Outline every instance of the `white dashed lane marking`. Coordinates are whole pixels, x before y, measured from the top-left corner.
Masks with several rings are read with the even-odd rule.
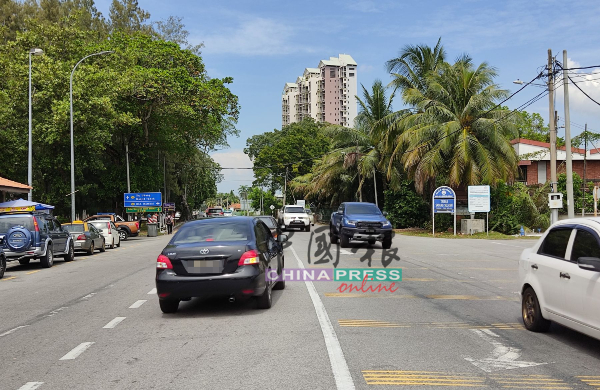
[[[84,342],[79,345],[73,349],[68,353],[58,360],[72,360],[76,358],[80,355],[92,345],[95,343],[93,342]]]
[[[19,390],[34,390],[40,387],[44,382],[27,382],[27,383],[18,389]]]
[[[147,300],[139,300],[137,301],[128,308],[130,308],[134,309],[138,308],[144,304]]]
[[[103,329],[110,329],[114,328],[125,319],[127,318],[125,317],[116,317],[104,326]]]
[[[2,337],[10,334],[22,328],[29,326],[30,325],[22,325],[24,326],[19,326],[3,333],[1,335],[0,333],[0,337]]]
[[[155,288],[154,288],[147,293],[148,295],[152,295],[157,293],[157,289]]]

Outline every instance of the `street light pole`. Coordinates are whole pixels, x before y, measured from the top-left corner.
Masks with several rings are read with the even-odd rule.
[[[103,51],[101,52],[95,53],[88,55],[84,57],[74,66],[70,76],[70,131],[71,153],[71,220],[74,221],[75,219],[75,182],[74,159],[74,143],[73,120],[73,79],[74,73],[77,67],[81,62],[90,57],[100,55],[113,53],[115,51]]]
[[[32,182],[32,65],[32,55],[43,55],[43,50],[38,48],[34,48],[29,50],[29,80],[28,85],[29,93],[28,91],[29,99],[29,113],[28,136],[28,186],[33,187]],[[32,201],[32,188],[28,192],[28,201]]]

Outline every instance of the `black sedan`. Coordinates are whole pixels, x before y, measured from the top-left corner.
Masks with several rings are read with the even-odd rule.
[[[270,230],[272,235],[275,239],[281,234],[281,230],[280,227],[274,217],[270,216],[257,216],[257,218],[264,222]]]
[[[271,289],[285,289],[285,281],[266,282],[265,272],[275,269],[278,275],[282,275],[284,266],[283,252],[281,242],[287,241],[287,236],[281,235],[274,239],[269,228],[260,219],[253,217],[232,217],[224,219],[220,218],[191,221],[182,226],[157,258],[156,286],[161,310],[165,313],[173,313],[177,311],[180,301],[194,297],[229,296],[230,302],[239,297],[256,297],[258,308],[269,309],[272,304]]]

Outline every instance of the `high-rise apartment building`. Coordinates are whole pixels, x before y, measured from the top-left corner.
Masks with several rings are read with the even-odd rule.
[[[298,77],[295,83],[286,83],[282,95],[282,127],[300,121],[306,117],[311,117],[319,122],[325,122],[350,127],[354,126],[354,120],[357,114],[357,64],[350,55],[340,54],[338,58],[332,57],[328,60],[321,60],[317,68],[306,68],[302,76]]]

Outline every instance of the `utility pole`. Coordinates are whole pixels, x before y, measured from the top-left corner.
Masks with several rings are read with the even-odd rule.
[[[286,199],[287,185],[288,167],[287,165],[286,167],[286,171],[284,181],[284,185],[283,202],[283,206],[287,205],[286,204]]]
[[[376,206],[378,206],[377,190],[376,175],[376,171],[374,167],[373,169],[374,180],[374,184],[375,200]]]
[[[164,183],[164,198],[163,202],[167,202],[168,201],[167,197],[166,182],[166,155],[164,158],[164,169],[163,173]]]
[[[584,157],[583,178],[583,189],[582,210],[582,217],[586,216],[585,215],[585,200],[587,187],[586,182],[586,169],[587,147],[587,140],[588,136],[587,129],[587,123],[585,124],[584,135]]]
[[[125,144],[126,148],[126,157],[127,175],[127,192],[130,193],[131,193],[130,184],[130,179],[129,160],[129,156],[128,143]]]
[[[563,78],[564,94],[565,128],[566,165],[566,180],[567,198],[568,218],[574,218],[574,209],[573,188],[572,156],[571,142],[570,123],[569,101],[568,88],[568,76],[567,63],[567,51],[563,49]]]
[[[554,193],[557,191],[556,150],[556,138],[557,138],[555,122],[554,97],[554,86],[553,63],[552,50],[548,49],[548,63],[547,67],[548,71],[548,80],[549,102],[549,121],[550,143],[550,154],[551,162],[550,166],[551,174],[551,192]],[[552,224],[558,221],[558,209],[551,209],[551,224]]]

